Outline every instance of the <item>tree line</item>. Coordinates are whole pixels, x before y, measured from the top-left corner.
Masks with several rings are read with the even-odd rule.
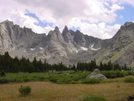
[[[128,69],[126,64],[123,65],[125,66],[121,66],[118,64],[114,64],[110,61],[107,63],[103,63],[101,62],[97,65],[95,58],[94,60],[91,60],[91,61],[87,63],[83,63],[79,62],[77,63],[77,67],[74,67],[72,68],[78,71],[92,71],[97,68],[102,71],[103,70],[129,70],[129,67]]]
[[[24,57],[23,57],[20,59],[17,58],[19,57],[11,58],[11,57],[8,52],[4,52],[6,53],[4,55],[0,55],[0,71],[4,70],[6,72],[11,72],[15,73],[20,72],[30,72],[28,73],[37,72],[44,72],[49,70],[53,70],[60,71],[69,69],[62,63],[62,62],[58,64],[52,64],[54,65],[49,64],[45,61],[46,62],[42,62],[40,59],[38,62],[36,58],[33,59],[33,61],[31,61],[28,59]]]
[[[30,72],[28,73],[37,72],[44,72],[53,70],[60,71],[70,70],[81,71],[92,71],[97,68],[99,68],[101,70],[127,70],[127,69],[126,65],[122,66],[120,66],[117,64],[112,64],[110,60],[109,62],[104,64],[101,61],[100,65],[98,65],[96,64],[96,60],[92,60],[91,62],[86,63],[82,63],[78,62],[77,65],[69,66],[70,67],[65,66],[62,62],[57,64],[50,64],[45,61],[43,63],[41,60],[37,61],[36,56],[31,62],[30,60],[25,58],[25,57],[20,58],[22,59],[18,59],[18,57],[13,58],[9,55],[8,51],[7,53],[6,51],[4,55],[0,55],[0,71],[10,72],[14,73],[23,72]]]

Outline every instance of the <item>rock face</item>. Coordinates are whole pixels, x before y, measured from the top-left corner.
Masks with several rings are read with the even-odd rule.
[[[26,27],[22,28],[18,25],[14,25],[14,23],[10,21],[6,20],[8,21],[1,22],[0,25],[0,54],[2,54],[7,51],[8,51],[11,56],[14,57],[16,56],[21,57],[23,56],[28,58],[32,60],[35,56],[38,59],[45,60],[50,63],[57,63],[62,62],[65,64],[74,64],[79,61],[85,61],[84,58],[85,58],[83,52],[92,53],[95,51],[93,50],[99,50],[104,47],[106,46],[102,44],[105,42],[104,41],[100,39],[85,35],[79,31],[73,32],[75,31],[69,30],[68,29],[66,25],[62,33],[60,32],[58,27],[54,27],[56,28],[54,30],[49,32],[48,35],[44,34],[40,34],[34,33],[31,29],[27,28]],[[82,56],[80,59],[76,58],[78,56]],[[89,60],[92,59],[91,57]]]
[[[95,69],[91,74],[86,77],[86,79],[94,78],[103,79],[101,80],[108,79],[102,74],[101,74],[99,69]]]
[[[123,25],[122,25],[120,29],[115,36],[111,39],[104,40],[96,38],[91,36],[85,35],[81,32],[77,30],[76,32],[73,31],[68,29],[66,25],[62,32],[60,32],[58,27],[55,27],[55,29],[49,32],[47,36],[44,32],[44,34],[38,34],[34,32],[30,29],[26,27],[22,28],[18,25],[16,25],[12,22],[7,20],[0,23],[0,54],[4,54],[4,52],[8,51],[11,56],[13,57],[17,56],[21,58],[22,56],[28,58],[32,60],[35,56],[36,58],[37,59],[46,60],[47,62],[52,64],[62,62],[66,65],[72,64],[76,64],[78,62],[88,62],[94,59],[95,58],[97,62],[105,62],[105,63],[111,60],[111,62],[121,64],[123,65],[125,63],[128,65],[134,65],[134,61],[132,61],[134,58],[134,54],[133,56],[134,50],[134,23],[130,22],[127,22]]]
[[[133,52],[134,54],[134,40],[133,42],[134,38],[134,23],[132,22],[126,22],[125,24],[121,26],[121,27],[115,35],[110,41],[108,45],[101,51],[98,53],[101,53],[101,57],[99,54],[95,54],[99,56],[98,61],[99,61],[103,59],[102,63],[103,62],[108,62],[110,59],[113,63],[117,64],[115,63],[123,65],[124,64],[134,66],[134,60],[133,62],[134,57]]]
[[[134,72],[134,67],[132,67],[131,70],[132,71]]]

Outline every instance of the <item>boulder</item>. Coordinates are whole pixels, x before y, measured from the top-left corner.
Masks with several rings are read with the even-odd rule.
[[[134,73],[134,67],[131,67],[131,71],[133,71]]]
[[[95,69],[91,74],[86,77],[86,79],[94,78],[103,79],[101,80],[107,79],[103,74],[102,75],[99,69]]]

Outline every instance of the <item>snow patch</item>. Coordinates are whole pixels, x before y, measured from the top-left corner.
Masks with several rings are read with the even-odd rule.
[[[34,51],[36,49],[34,48],[30,48],[31,51]]]
[[[98,48],[94,48],[93,49],[94,45],[93,43],[90,47],[91,50],[96,51],[100,50],[101,48],[102,47]]]
[[[78,50],[74,50],[76,51],[77,54],[78,52]]]
[[[40,50],[43,50],[43,47],[39,47]]]
[[[83,47],[81,47],[81,50],[87,51],[88,49],[89,48]]]

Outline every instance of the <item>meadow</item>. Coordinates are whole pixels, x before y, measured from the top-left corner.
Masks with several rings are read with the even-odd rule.
[[[133,91],[134,85],[134,83],[128,83],[123,81],[127,78],[134,78],[134,76],[132,75],[127,75],[122,77],[114,78],[110,78],[106,80],[103,80],[99,83],[92,84],[92,83],[87,84],[83,84],[81,81],[91,72],[79,72],[75,73],[71,72],[69,75],[67,72],[63,73],[57,72],[59,73],[7,73],[6,76],[2,77],[0,77],[1,80],[3,78],[11,81],[4,84],[0,84],[0,101],[81,101],[82,98],[87,96],[92,95],[102,96],[108,100],[109,101],[126,101],[127,97],[133,95],[134,95],[134,89]],[[32,89],[31,93],[27,96],[21,96],[18,90],[21,85],[25,86],[29,85]],[[62,77],[65,76],[64,79],[58,77]],[[59,82],[57,78],[61,79],[60,80]],[[67,79],[68,82],[67,83],[65,79]],[[51,79],[54,77],[55,77],[55,79]],[[66,78],[69,77],[69,80]]]

